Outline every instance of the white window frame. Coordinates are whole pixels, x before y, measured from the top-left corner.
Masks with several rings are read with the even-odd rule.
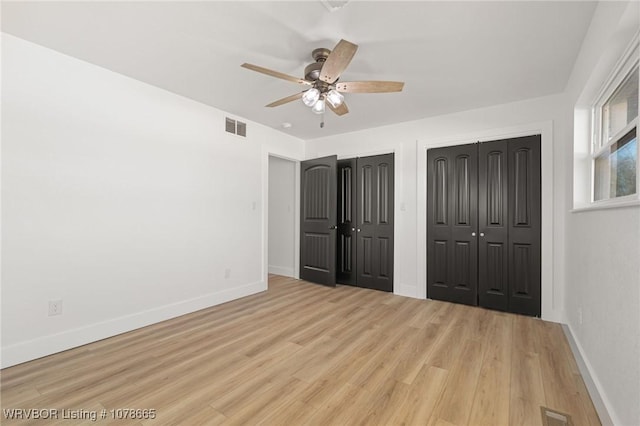
[[[614,71],[603,86],[591,108],[591,171],[590,175],[591,183],[591,205],[612,205],[631,202],[640,200],[640,143],[637,143],[636,180],[636,193],[624,196],[607,198],[595,201],[595,167],[596,159],[607,151],[632,129],[636,127],[636,138],[640,137],[639,118],[634,119],[607,141],[602,140],[603,131],[602,126],[602,112],[605,104],[613,94],[633,71],[640,66],[640,36],[637,34],[614,69]]]

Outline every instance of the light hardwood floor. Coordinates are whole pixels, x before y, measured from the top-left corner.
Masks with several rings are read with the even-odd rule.
[[[144,421],[97,420],[101,424],[183,424],[348,425],[541,425],[540,405],[570,414],[575,425],[596,425],[600,424],[560,325],[515,315],[435,301],[420,300],[346,286],[329,288],[283,277],[271,276],[268,291],[1,371],[2,408],[44,408],[98,410],[124,408],[156,409],[157,419]],[[56,421],[35,420],[21,424],[78,424],[84,422],[60,419]],[[6,421],[3,414],[2,424],[19,423]]]

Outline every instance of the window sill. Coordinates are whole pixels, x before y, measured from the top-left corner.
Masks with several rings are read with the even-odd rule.
[[[610,200],[599,202],[593,203],[579,207],[570,210],[571,213],[578,213],[592,211],[614,209],[633,207],[640,207],[640,199],[636,198],[631,199],[619,200]]]

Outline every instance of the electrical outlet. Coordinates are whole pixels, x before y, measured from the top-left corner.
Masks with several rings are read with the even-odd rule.
[[[49,301],[49,306],[48,315],[51,316],[61,315],[62,313],[62,300],[60,299],[58,300],[53,300]]]
[[[224,277],[225,279],[229,279],[231,275],[231,270],[230,268],[226,268],[225,270]]]

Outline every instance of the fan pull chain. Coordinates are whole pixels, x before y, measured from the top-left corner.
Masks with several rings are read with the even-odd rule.
[[[324,115],[325,117],[324,111],[321,115],[320,129],[321,128],[323,128],[325,123],[324,122]]]

